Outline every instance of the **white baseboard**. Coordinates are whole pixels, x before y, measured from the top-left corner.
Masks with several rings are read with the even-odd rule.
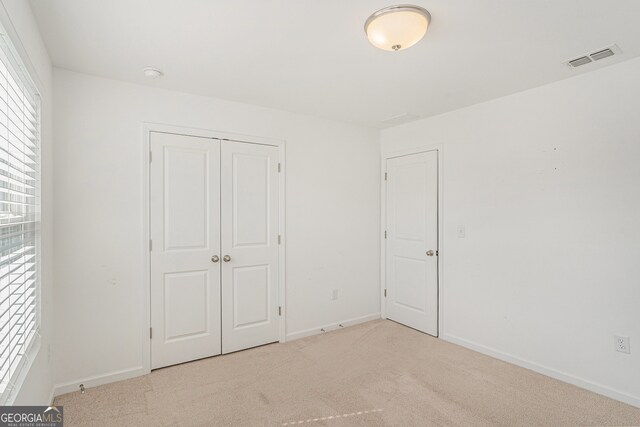
[[[85,388],[90,388],[105,384],[128,379],[144,375],[150,372],[141,366],[132,368],[79,379],[62,384],[55,385],[52,391],[50,402],[57,396],[79,390],[79,385],[83,384]],[[380,319],[380,313],[374,313],[369,315],[321,326],[286,335],[287,341],[293,340],[321,333],[321,329],[327,331],[339,329],[341,325],[345,327],[373,320]]]
[[[287,334],[286,338],[287,342],[290,341],[322,333],[322,328],[326,332],[333,330],[341,329],[340,324],[344,327],[350,326],[369,321],[380,319],[382,314],[378,313],[373,313],[368,315],[319,326],[292,333]]]
[[[495,358],[539,373],[579,387],[631,405],[640,408],[640,398],[588,380],[568,374],[530,361],[522,359],[468,340],[447,334],[443,334],[439,337],[444,340],[470,349]]]
[[[56,385],[53,390],[52,395],[52,400],[57,396],[79,390],[79,385],[83,384],[85,388],[95,387],[101,385],[114,382],[128,379],[144,375],[150,372],[143,367],[136,367],[112,372],[76,380],[67,383]]]

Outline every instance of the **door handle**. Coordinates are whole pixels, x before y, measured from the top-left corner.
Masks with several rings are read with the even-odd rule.
[[[215,255],[211,257],[211,260],[214,264],[215,263],[219,262],[219,256]]]
[[[229,255],[225,255],[223,258],[223,261],[226,262],[227,262],[231,261],[231,257]]]
[[[434,251],[432,250],[428,250],[426,253],[427,256],[434,256]]]

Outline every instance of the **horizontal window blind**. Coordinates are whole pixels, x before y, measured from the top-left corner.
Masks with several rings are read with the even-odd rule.
[[[3,396],[11,391],[13,382],[24,365],[27,352],[37,333],[39,325],[39,290],[40,261],[39,244],[40,222],[40,177],[39,122],[40,106],[39,97],[26,73],[25,68],[14,51],[7,37],[3,35],[0,45],[0,392]]]

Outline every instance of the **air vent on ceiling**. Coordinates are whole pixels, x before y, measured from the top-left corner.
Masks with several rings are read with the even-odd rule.
[[[383,120],[383,123],[390,125],[398,125],[414,121],[420,118],[419,116],[413,114],[407,113],[399,115]]]
[[[590,54],[590,58],[595,61],[609,57],[614,55],[614,52],[609,48]]]
[[[572,67],[576,67],[588,64],[589,63],[593,61],[588,57],[587,56],[583,56],[583,57],[578,58],[568,61],[568,64]]]
[[[588,64],[592,62],[597,61],[622,53],[621,49],[615,44],[608,47],[589,53],[586,55],[567,61],[566,65],[573,68]]]

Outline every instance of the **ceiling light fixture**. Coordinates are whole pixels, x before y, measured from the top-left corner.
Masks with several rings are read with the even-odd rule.
[[[366,20],[364,28],[370,42],[375,46],[381,49],[389,51],[397,51],[406,49],[412,46],[422,39],[426,33],[431,19],[430,13],[425,9],[418,6],[410,5],[397,5],[384,8],[375,12]]]
[[[152,79],[155,79],[163,76],[163,72],[160,70],[156,68],[152,67],[147,67],[143,69],[143,71],[145,76]]]

